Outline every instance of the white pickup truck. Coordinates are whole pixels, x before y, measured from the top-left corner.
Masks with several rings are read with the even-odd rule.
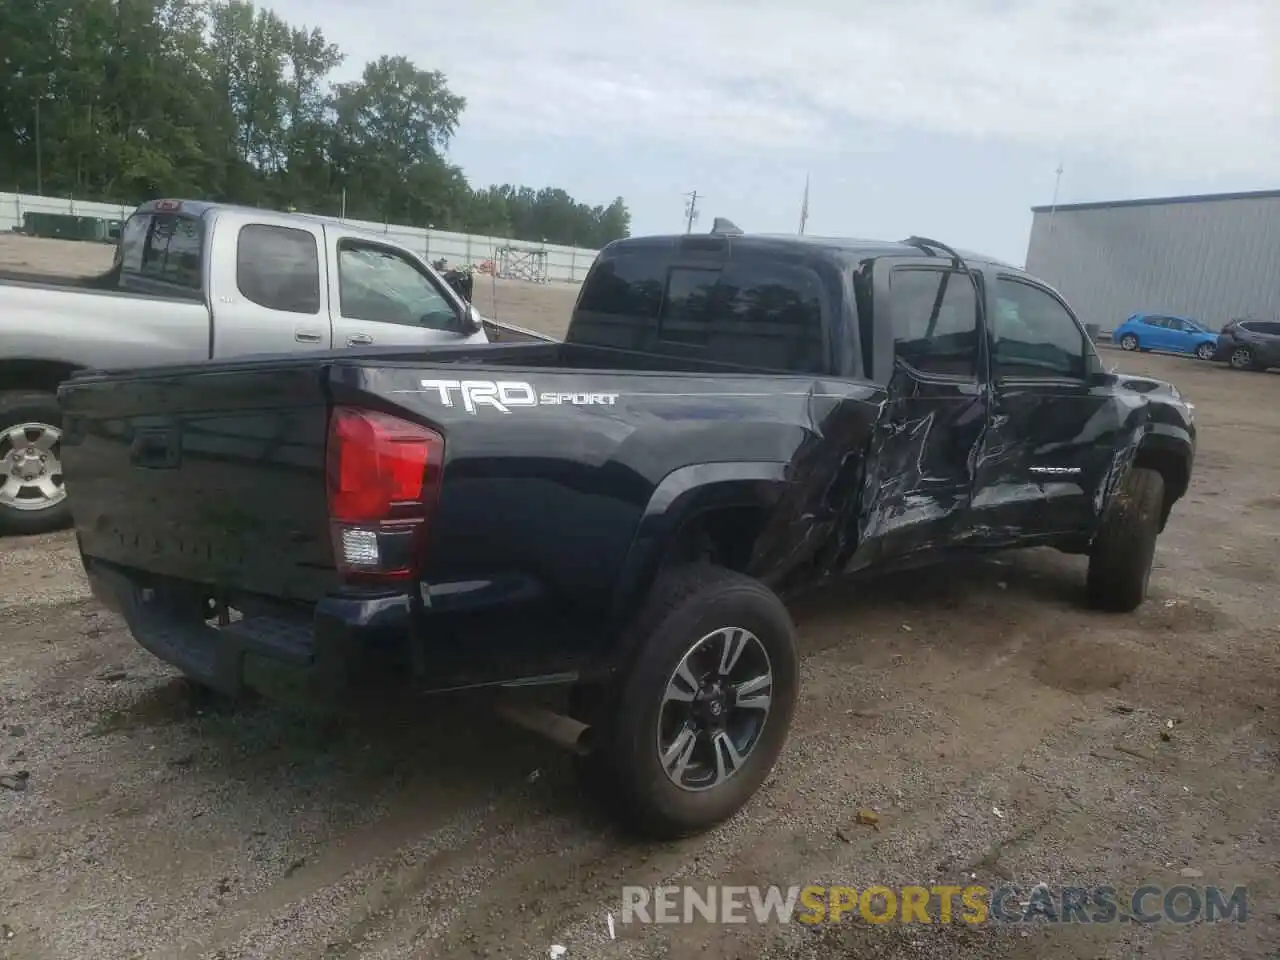
[[[219,359],[242,355],[386,346],[421,347],[525,338],[526,331],[485,320],[415,253],[385,237],[322,218],[186,200],[157,200],[140,206],[123,227],[111,270],[99,276],[76,279],[0,270],[0,533],[33,533],[64,527],[71,521],[60,466],[61,419],[55,389],[75,371]]]

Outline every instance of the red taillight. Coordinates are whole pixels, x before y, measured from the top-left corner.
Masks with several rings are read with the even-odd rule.
[[[438,496],[443,464],[444,439],[435,430],[382,413],[348,407],[335,407],[330,420],[327,449],[327,486],[330,522],[337,566],[347,579],[365,581],[397,580],[412,577],[418,570],[428,522]]]

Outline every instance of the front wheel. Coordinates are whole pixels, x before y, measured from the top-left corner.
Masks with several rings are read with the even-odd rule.
[[[1139,349],[1139,342],[1137,337],[1133,334],[1126,334],[1120,339],[1119,344],[1122,349],[1128,351],[1135,351]]]
[[[1114,612],[1131,612],[1146,599],[1163,506],[1164,484],[1162,475],[1153,469],[1131,467],[1113,496],[1100,529],[1091,546],[1087,579],[1087,590],[1091,604],[1101,609]]]
[[[707,564],[673,567],[658,579],[636,623],[636,652],[618,685],[616,699],[596,710],[594,751],[579,768],[596,798],[604,801],[622,825],[650,839],[674,839],[702,832],[729,818],[747,803],[770,773],[786,740],[799,690],[799,668],[793,624],[782,602],[764,585],[743,575]]]
[[[0,534],[36,534],[65,528],[71,521],[61,467],[61,414],[54,394],[30,391],[0,392]]]
[[[1195,351],[1195,356],[1202,361],[1209,361],[1213,359],[1215,352],[1215,345],[1207,342],[1198,345]]]

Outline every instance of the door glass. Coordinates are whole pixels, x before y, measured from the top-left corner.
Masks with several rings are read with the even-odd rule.
[[[977,301],[973,285],[967,276],[959,272],[932,268],[900,268],[893,271],[890,283],[891,308],[896,358],[913,370],[928,374],[971,379],[976,377],[978,352]]]
[[[339,249],[340,310],[343,317],[357,320],[393,323],[442,330],[456,330],[457,316],[453,306],[415,266],[398,254],[381,248],[344,243]]]
[[[236,276],[238,291],[252,302],[273,310],[313,315],[319,312],[320,304],[318,247],[315,235],[308,231],[262,224],[251,224],[241,228],[238,239]]]
[[[1086,376],[1088,340],[1083,331],[1061,303],[1045,290],[1022,281],[1001,276],[997,281],[998,311],[993,323],[993,360],[997,377],[1065,377],[1082,379]]]

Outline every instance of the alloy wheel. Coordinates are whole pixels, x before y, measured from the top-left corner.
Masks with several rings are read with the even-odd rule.
[[[66,497],[60,460],[61,431],[56,427],[46,423],[28,422],[12,425],[0,433],[0,506],[25,511],[43,510],[53,507]]]
[[[719,786],[742,769],[761,738],[769,713],[773,683],[772,667],[763,643],[751,631],[738,627],[724,627],[707,634],[690,647],[667,682],[658,719],[657,746],[660,764],[670,780],[685,791],[703,791]]]

